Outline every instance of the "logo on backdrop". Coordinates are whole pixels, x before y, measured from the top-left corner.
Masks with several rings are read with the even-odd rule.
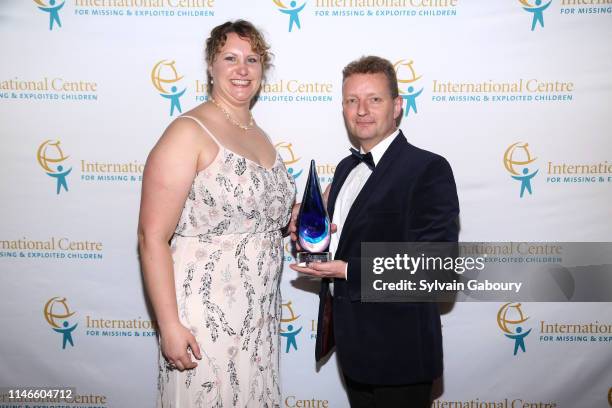
[[[294,246],[293,241],[291,241],[290,237],[285,237],[284,242],[284,261],[289,263],[293,263],[295,262],[295,258],[293,256],[294,251]]]
[[[582,15],[608,15],[612,14],[612,7],[609,1],[593,1],[589,2],[585,1],[567,0],[561,0],[559,11],[561,15],[571,16]]]
[[[137,160],[121,162],[100,162],[93,160],[88,160],[80,159],[77,167],[76,172],[80,172],[80,180],[90,182],[141,182],[144,169],[144,164]],[[42,170],[50,177],[55,180],[56,192],[59,195],[62,191],[69,192],[68,177],[73,171],[73,167],[69,166],[68,161],[70,157],[64,153],[59,140],[46,140],[38,147],[36,157],[38,163]]]
[[[71,318],[76,312],[70,310],[66,297],[54,297],[47,301],[44,307],[44,318],[50,326],[52,330],[62,335],[62,349],[66,349],[67,344],[74,347],[72,333],[77,327],[78,323],[72,323],[75,322]]]
[[[79,16],[90,16],[114,18],[149,18],[153,17],[157,18],[192,17],[214,17],[215,13],[215,0],[74,0],[74,15]]]
[[[532,171],[534,167],[529,167],[537,158],[532,156],[527,143],[517,142],[508,147],[505,152],[503,157],[504,165],[512,178],[520,183],[520,198],[523,198],[525,191],[532,195],[532,191],[531,180],[535,177],[539,170]]]
[[[297,163],[301,158],[296,156],[291,143],[289,142],[280,142],[275,145],[276,150],[280,154],[289,174],[296,180],[302,173],[304,169],[299,169],[299,172],[296,167],[292,166]]]
[[[531,31],[534,31],[539,22],[540,28],[544,28],[544,17],[543,13],[550,5],[552,1],[544,2],[541,0],[537,0],[532,4],[526,0],[518,0],[521,4],[523,9],[527,12],[532,14],[532,18]]]
[[[418,89],[417,83],[422,76],[417,74],[413,66],[414,60],[402,60],[397,61],[394,65],[398,82],[399,93],[405,102],[404,117],[407,117],[411,111],[415,114],[417,114],[417,99],[422,93],[424,88]]]
[[[161,60],[155,64],[151,72],[151,78],[153,86],[159,91],[160,96],[170,101],[170,116],[173,116],[176,108],[179,114],[182,113],[180,102],[180,97],[184,95],[186,87],[181,90],[178,89],[181,87],[180,81],[185,77],[179,74],[175,66],[176,62],[168,60]]]
[[[316,0],[313,5],[315,17],[330,18],[340,17],[341,18],[352,18],[359,17],[380,19],[381,17],[386,18],[398,18],[413,17],[418,18],[445,17],[454,17],[458,15],[458,4],[460,0],[447,0],[425,1],[405,0],[401,1],[381,0],[352,0],[348,1],[330,0]]]
[[[46,2],[43,0],[32,0],[38,5],[38,9],[44,12],[49,14],[49,30],[53,30],[55,23],[59,29],[61,28],[61,24],[59,12],[65,4],[65,0],[59,1],[53,0],[49,0]]]
[[[521,308],[521,303],[514,303],[510,302],[503,305],[499,310],[497,314],[497,324],[502,331],[504,336],[514,341],[514,350],[513,355],[517,355],[519,348],[524,353],[526,352],[525,341],[525,337],[528,336],[532,329],[525,331],[524,323],[529,319],[524,313]]]
[[[37,160],[39,164],[48,176],[56,180],[56,193],[59,195],[63,187],[66,192],[68,191],[67,177],[72,170],[72,167],[68,168],[65,167],[65,162],[70,156],[65,155],[60,146],[60,140],[47,140],[38,147],[37,154]]]
[[[303,10],[306,4],[306,1],[299,6],[297,1],[292,0],[288,6],[284,4],[282,0],[272,0],[277,7],[278,7],[278,11],[289,16],[289,26],[288,31],[291,32],[295,24],[298,30],[302,28],[301,27],[299,17],[299,13]]]
[[[85,331],[85,336],[90,337],[103,337],[128,338],[144,337],[148,338],[155,339],[157,327],[155,321],[147,320],[143,320],[140,316],[136,318],[123,319],[98,317],[87,315],[84,318],[84,325],[80,328]],[[77,313],[71,310],[65,297],[53,297],[45,303],[43,314],[45,319],[52,330],[62,336],[62,349],[66,349],[68,345],[74,347],[73,332],[77,329],[79,319],[73,316]]]
[[[291,301],[282,304],[281,331],[280,335],[286,339],[286,344],[285,353],[289,353],[292,348],[297,351],[298,347],[296,338],[298,334],[302,331],[303,327],[296,328],[296,322],[300,315],[295,315],[292,305]]]

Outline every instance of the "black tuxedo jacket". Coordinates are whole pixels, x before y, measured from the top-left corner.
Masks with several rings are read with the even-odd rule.
[[[334,297],[329,297],[329,281],[324,279],[321,286],[316,351],[316,360],[324,358],[328,338],[335,340],[336,349],[342,370],[350,379],[367,384],[408,384],[432,381],[442,374],[442,338],[439,311],[436,303],[361,303],[360,247],[362,242],[452,242],[458,239],[458,217],[459,209],[455,183],[450,165],[443,157],[411,145],[400,132],[384,154],[354,202],[345,221],[334,258],[348,262],[347,280],[339,279],[334,280]],[[328,199],[328,213],[332,219],[337,196],[349,173],[360,161],[349,155],[336,168]],[[329,316],[324,308],[333,304],[333,315]],[[325,323],[326,316],[331,317],[332,331]]]

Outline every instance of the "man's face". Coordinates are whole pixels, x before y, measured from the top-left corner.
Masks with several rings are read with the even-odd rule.
[[[363,148],[368,151],[396,129],[396,120],[401,113],[402,105],[402,97],[392,99],[386,76],[382,72],[373,74],[354,74],[345,79],[342,90],[343,98],[343,111],[345,122],[350,134],[358,140]]]

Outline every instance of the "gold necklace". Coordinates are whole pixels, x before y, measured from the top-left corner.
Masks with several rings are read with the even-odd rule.
[[[254,127],[254,119],[252,114],[250,110],[249,111],[250,119],[248,124],[244,125],[234,119],[226,109],[222,106],[212,97],[210,97],[210,101],[221,110],[224,114],[227,120],[232,124],[240,128],[241,129],[246,131]]]

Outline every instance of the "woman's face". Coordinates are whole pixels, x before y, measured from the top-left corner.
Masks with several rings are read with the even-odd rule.
[[[262,78],[262,68],[261,57],[252,49],[249,40],[240,38],[236,33],[228,33],[226,42],[217,54],[210,70],[211,75],[213,79],[213,96],[217,98],[221,98],[235,104],[249,103],[260,87]]]

